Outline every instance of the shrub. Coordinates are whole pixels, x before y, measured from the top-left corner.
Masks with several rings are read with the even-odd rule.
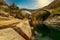
[[[60,14],[60,7],[56,8],[52,11],[54,14]]]

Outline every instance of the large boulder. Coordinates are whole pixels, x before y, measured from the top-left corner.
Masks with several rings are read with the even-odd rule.
[[[1,39],[0,37],[1,40],[7,39],[5,40],[26,40],[24,39],[29,40],[30,40],[32,35],[31,30],[28,19],[20,20],[21,19],[11,18],[13,17],[10,18],[6,20],[5,19],[0,21],[0,35]]]

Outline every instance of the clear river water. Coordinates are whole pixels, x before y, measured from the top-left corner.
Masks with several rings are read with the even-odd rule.
[[[33,40],[60,40],[60,30],[52,28],[48,28],[48,26],[44,24],[39,24],[35,26],[37,27],[33,30],[36,30],[34,32],[34,36]]]

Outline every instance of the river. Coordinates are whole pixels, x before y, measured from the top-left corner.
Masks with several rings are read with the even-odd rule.
[[[48,26],[44,24],[37,24],[35,30],[34,28],[35,32],[34,30],[34,35],[33,40],[60,40],[60,30],[52,28],[48,28],[49,24]]]

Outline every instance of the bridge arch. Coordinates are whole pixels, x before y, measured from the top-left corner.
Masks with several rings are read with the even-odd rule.
[[[52,13],[48,10],[43,10],[39,12],[38,13],[37,20],[40,20],[45,21],[51,14]]]

